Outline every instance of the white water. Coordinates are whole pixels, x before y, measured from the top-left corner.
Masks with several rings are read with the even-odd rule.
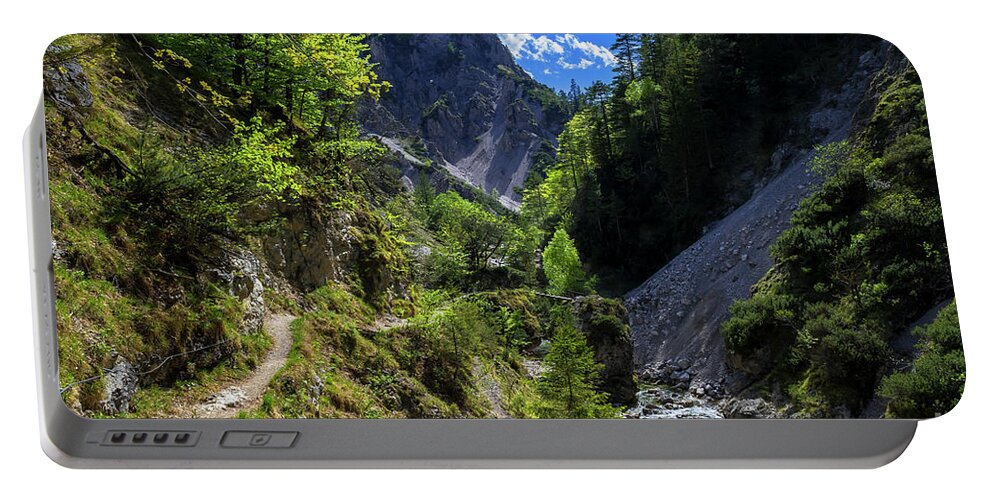
[[[647,387],[637,393],[638,403],[624,414],[625,418],[648,419],[717,419],[724,418],[715,405],[707,400],[693,396],[688,393],[675,391],[662,387]]]

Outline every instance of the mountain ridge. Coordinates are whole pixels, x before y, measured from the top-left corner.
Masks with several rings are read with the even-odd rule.
[[[381,79],[391,82],[391,89],[377,101],[366,100],[360,108],[360,121],[368,133],[386,138],[391,149],[400,153],[399,166],[409,186],[417,182],[416,171],[429,171],[425,166],[439,167],[456,179],[496,196],[507,208],[517,208],[521,199],[520,190],[537,155],[554,153],[556,138],[567,118],[554,92],[535,81],[515,63],[513,57],[496,35],[380,35],[368,38],[371,58]],[[419,158],[421,165],[411,161],[411,157]],[[433,176],[437,185],[440,176],[436,172]]]

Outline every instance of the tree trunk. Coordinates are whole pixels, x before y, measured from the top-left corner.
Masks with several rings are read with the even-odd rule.
[[[245,38],[244,34],[233,34],[232,44],[235,54],[235,64],[232,73],[232,79],[235,85],[244,86],[246,83],[246,77]]]

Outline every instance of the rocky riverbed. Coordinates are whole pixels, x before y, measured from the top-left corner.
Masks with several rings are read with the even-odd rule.
[[[637,403],[624,412],[624,418],[639,419],[710,419],[723,418],[736,419],[779,418],[796,418],[796,415],[791,415],[784,409],[779,409],[773,404],[761,398],[747,398],[729,397],[717,398],[666,385],[643,385],[637,394]]]
[[[641,419],[715,419],[724,418],[716,403],[711,400],[694,396],[686,392],[671,389],[667,387],[645,387],[637,393],[637,404],[624,413],[624,418]]]

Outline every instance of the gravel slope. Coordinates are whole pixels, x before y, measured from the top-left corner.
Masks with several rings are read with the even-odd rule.
[[[807,172],[806,164],[812,156],[812,150],[783,144],[770,161],[782,172],[754,194],[750,200],[712,227],[710,231],[625,297],[631,323],[636,365],[641,369],[661,365],[690,366],[677,372],[685,379],[689,374],[688,387],[694,389],[710,384],[719,390],[735,391],[743,380],[726,366],[724,345],[719,326],[727,317],[732,301],[749,297],[750,289],[772,266],[768,248],[789,225],[790,218],[797,205],[821,180]],[[845,139],[849,135],[854,117],[863,99],[872,76],[882,67],[884,46],[860,56],[858,67],[843,88],[824,93],[807,120],[807,128],[821,144]]]

